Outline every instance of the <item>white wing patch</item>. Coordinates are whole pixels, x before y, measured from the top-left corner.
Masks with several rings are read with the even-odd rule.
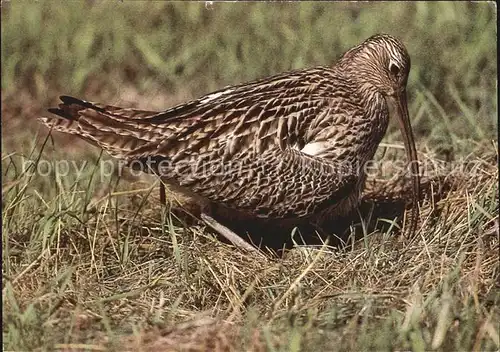
[[[327,149],[328,146],[326,141],[321,141],[323,142],[315,142],[306,144],[301,150],[302,153],[312,156],[318,155],[319,154],[326,149]]]
[[[233,92],[235,90],[232,88],[230,88],[223,91],[218,92],[210,94],[207,95],[200,100],[200,104],[201,102],[203,104],[213,100],[223,95]]]

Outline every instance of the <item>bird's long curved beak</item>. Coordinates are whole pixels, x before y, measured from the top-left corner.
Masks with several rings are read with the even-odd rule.
[[[397,118],[403,138],[411,173],[413,184],[413,196],[412,217],[410,227],[410,238],[414,235],[416,229],[418,217],[419,216],[418,201],[420,197],[420,178],[418,160],[416,148],[408,111],[407,98],[406,92],[405,90],[391,97],[393,105],[393,110]]]

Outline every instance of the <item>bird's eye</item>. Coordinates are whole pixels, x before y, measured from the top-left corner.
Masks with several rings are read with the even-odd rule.
[[[395,63],[391,62],[389,65],[389,69],[392,74],[394,75],[398,75],[400,71],[400,69]]]

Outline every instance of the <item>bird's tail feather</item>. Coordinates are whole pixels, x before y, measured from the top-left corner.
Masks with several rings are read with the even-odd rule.
[[[67,96],[60,96],[62,103],[56,108],[47,109],[54,115],[50,117],[38,117],[41,122],[53,130],[74,135],[102,148],[113,156],[126,159],[126,153],[161,139],[163,127],[140,122],[144,119],[158,113],[144,110],[126,109],[109,105],[102,105]]]

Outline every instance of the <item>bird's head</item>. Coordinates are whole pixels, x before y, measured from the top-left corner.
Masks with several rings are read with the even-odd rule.
[[[340,61],[345,70],[349,72],[349,76],[355,79],[367,89],[372,89],[381,93],[385,96],[394,96],[405,92],[411,64],[409,55],[403,43],[398,39],[390,35],[382,34],[378,34],[369,38],[359,45],[353,48],[344,54]]]
[[[419,187],[420,181],[417,154],[408,111],[406,87],[410,70],[410,58],[404,44],[398,39],[390,35],[378,34],[369,38],[359,45],[346,52],[341,58],[339,63],[349,79],[359,84],[361,94],[368,95],[374,92],[382,94],[387,104],[390,114],[397,118],[403,136],[405,147],[410,164],[410,168],[413,178],[414,206],[417,207],[416,202],[420,193]]]

